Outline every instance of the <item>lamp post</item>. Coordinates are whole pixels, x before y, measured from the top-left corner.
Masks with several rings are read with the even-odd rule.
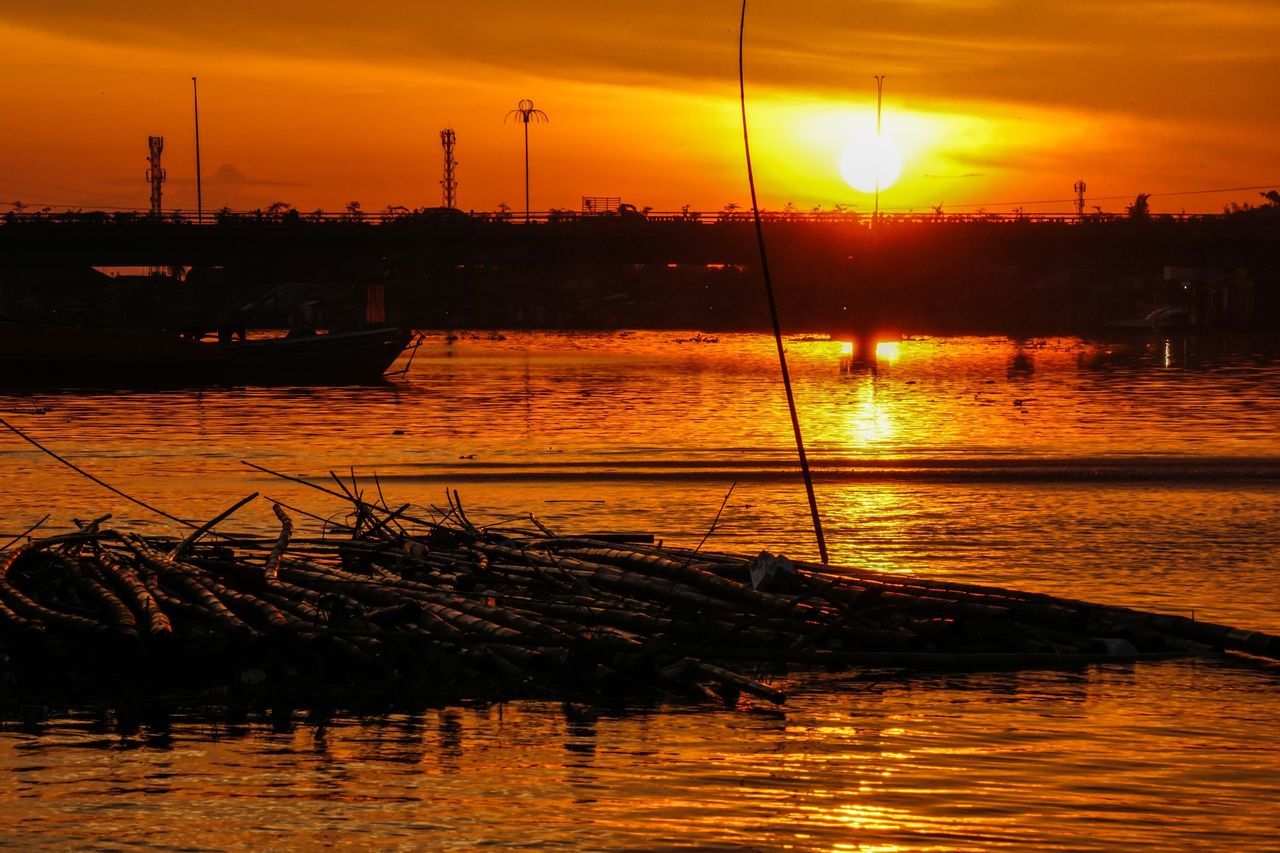
[[[202,192],[199,133],[198,90],[197,78],[192,76],[193,90],[194,123],[195,135],[196,177],[197,183],[197,223],[202,225]]]
[[[523,124],[524,136],[525,205],[525,218],[526,224],[530,222],[529,162],[529,132],[528,128],[530,123],[544,123],[550,121],[544,111],[535,108],[532,99],[521,99],[516,109],[509,111],[505,120],[515,119]]]
[[[881,118],[883,83],[885,78],[884,74],[875,76],[877,91],[876,136],[875,165],[875,198],[874,217],[878,218],[879,210],[880,174],[882,151],[880,140],[881,136]]]

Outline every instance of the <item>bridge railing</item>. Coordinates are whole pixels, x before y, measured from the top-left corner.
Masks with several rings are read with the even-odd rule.
[[[729,209],[710,212],[690,211],[653,211],[593,214],[557,209],[529,213],[510,211],[463,211],[449,208],[391,209],[376,212],[310,211],[221,210],[199,214],[186,210],[168,210],[158,215],[136,210],[55,210],[47,208],[36,211],[25,210],[0,213],[0,224],[43,223],[121,224],[162,223],[198,226],[268,223],[338,223],[375,225],[421,223],[501,223],[515,226],[557,224],[573,222],[635,222],[719,224],[752,221],[751,210]],[[1121,213],[1090,213],[1083,216],[1069,212],[1028,213],[1024,212],[884,212],[877,214],[846,210],[761,210],[762,220],[772,223],[797,222],[874,226],[889,226],[902,224],[983,223],[1054,223],[1074,225],[1128,220],[1129,215]],[[1230,218],[1230,214],[1173,214],[1151,213],[1146,218],[1159,221],[1204,221]]]

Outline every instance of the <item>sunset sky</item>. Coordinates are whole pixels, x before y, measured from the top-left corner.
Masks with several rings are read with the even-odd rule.
[[[308,211],[359,200],[366,210],[440,204],[440,128],[457,130],[461,208],[481,210],[523,205],[521,130],[503,119],[520,98],[531,98],[551,119],[531,130],[533,208],[578,207],[582,195],[608,195],[660,210],[711,210],[747,201],[737,107],[737,1],[477,0],[468,3],[221,0],[217,3],[72,1],[0,5],[0,116],[0,204],[141,208],[147,205],[146,136],[165,136],[166,208],[195,208],[191,75],[199,75],[205,207],[256,208],[281,200]],[[841,179],[840,154],[874,129],[875,74],[886,75],[883,133],[903,156],[902,177],[881,195],[883,209],[1071,209],[1067,199],[1078,177],[1103,210],[1121,210],[1137,191],[1154,193],[1153,211],[1215,211],[1228,201],[1257,201],[1257,190],[1195,195],[1162,194],[1280,183],[1280,4],[1274,0],[1023,0],[751,0],[747,37],[748,94],[762,205],[871,207],[872,199]]]

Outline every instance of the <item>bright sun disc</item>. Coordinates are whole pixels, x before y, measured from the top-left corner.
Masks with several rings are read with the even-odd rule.
[[[842,177],[849,186],[862,192],[873,193],[879,187],[882,191],[893,185],[900,175],[903,164],[903,157],[891,140],[884,136],[876,137],[872,135],[855,138],[846,146],[840,156],[839,167]]]

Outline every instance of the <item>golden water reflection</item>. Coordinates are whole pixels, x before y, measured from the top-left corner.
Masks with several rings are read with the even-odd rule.
[[[1254,341],[1143,341],[1097,344],[1076,339],[908,338],[898,344],[898,358],[846,370],[842,341],[806,335],[785,342],[833,560],[892,570],[999,583],[1144,606],[1273,629],[1280,628],[1280,608],[1269,574],[1280,555],[1280,359]],[[749,552],[763,547],[812,558],[815,550],[770,336],[721,334],[717,343],[691,343],[689,332],[465,335],[449,344],[438,334],[415,357],[408,381],[370,388],[240,388],[191,391],[0,395],[4,416],[108,481],[156,505],[205,520],[253,490],[326,517],[343,509],[326,497],[244,468],[241,459],[324,480],[329,470],[354,471],[369,489],[375,471],[389,498],[430,507],[454,487],[477,516],[497,520],[532,511],[556,529],[630,529],[691,546],[704,538],[730,486],[734,490],[708,546]],[[53,526],[111,511],[122,524],[165,525],[10,437],[0,442],[6,506],[0,533],[17,532],[54,509]],[[238,524],[270,531],[277,521],[261,501],[236,514]]]
[[[849,415],[850,421],[851,450],[868,450],[892,440],[894,435],[893,409],[896,401],[877,399],[877,377],[871,373],[862,377],[853,408]]]
[[[194,715],[128,717],[112,712],[60,716],[35,726],[0,728],[0,844],[79,846],[109,839],[117,845],[255,847],[365,846],[662,849],[671,848],[1073,850],[1160,848],[1268,849],[1280,811],[1280,749],[1275,738],[1278,675],[1252,666],[1171,662],[1140,667],[1112,666],[1077,673],[804,675],[785,684],[794,697],[781,715],[664,704],[602,707],[540,702],[433,709],[403,716],[318,718],[282,712],[240,720]]]
[[[892,363],[898,360],[900,354],[901,344],[896,341],[881,341],[876,344],[876,357],[877,361]]]
[[[1280,819],[1277,676],[1252,666],[1194,663],[1105,667],[1076,673],[811,675],[799,679],[784,717],[673,707],[586,709],[542,703],[439,709],[388,719],[205,721],[66,717],[41,725],[0,727],[0,843],[18,846],[124,845],[538,847],[647,848],[687,845],[811,849],[1094,849],[1177,848],[1268,849]],[[909,339],[875,365],[846,369],[842,342],[804,336],[786,342],[829,544],[835,562],[1041,590],[1280,631],[1280,488],[1280,362],[1264,348],[1212,342],[1094,344],[1078,340]],[[815,548],[770,337],[723,334],[717,344],[679,343],[688,333],[618,333],[438,337],[416,357],[408,382],[373,388],[244,389],[0,396],[4,416],[125,491],[203,521],[253,490],[327,516],[342,509],[314,491],[247,470],[240,459],[319,478],[351,467],[369,490],[376,470],[389,499],[430,506],[456,487],[478,523],[531,511],[562,532],[627,528],[692,546],[706,535],[727,492],[733,492],[705,547],[746,553],[762,547],[810,558]],[[56,529],[110,511],[122,525],[165,525],[8,438],[0,447],[5,533],[54,511]],[[236,514],[237,525],[270,531],[277,522],[262,501]]]

